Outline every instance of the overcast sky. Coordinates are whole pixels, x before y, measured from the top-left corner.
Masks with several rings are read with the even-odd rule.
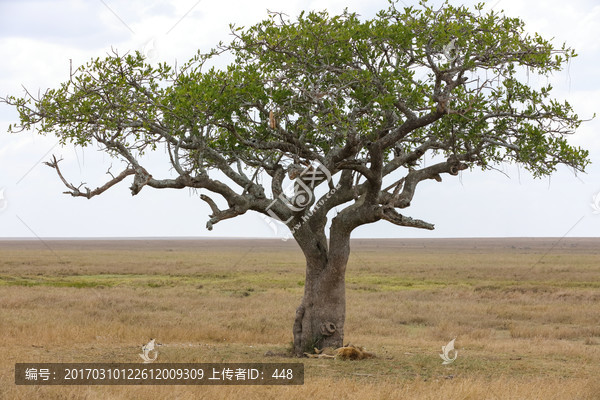
[[[23,93],[22,85],[33,92],[58,85],[69,77],[69,59],[76,67],[93,57],[104,56],[112,47],[122,53],[131,50],[142,50],[156,60],[184,63],[199,49],[207,50],[222,40],[228,40],[228,23],[248,26],[265,18],[267,10],[282,11],[294,17],[302,10],[326,9],[331,13],[339,13],[346,7],[368,19],[387,6],[387,0],[256,1],[212,0],[169,1],[65,0],[0,0],[0,95]],[[63,158],[63,172],[74,182],[86,181],[91,188],[102,184],[111,160],[96,150],[57,146],[55,137],[44,137],[33,133],[7,134],[8,124],[18,122],[16,111],[0,103],[0,237],[227,237],[275,237],[276,233],[255,212],[217,224],[211,233],[204,227],[211,210],[196,194],[186,190],[159,191],[147,188],[133,198],[126,182],[99,197],[89,200],[67,196],[54,171],[41,164],[53,154]],[[549,179],[535,180],[524,170],[508,164],[502,167],[506,175],[499,172],[464,171],[459,177],[445,177],[442,183],[429,181],[420,185],[407,215],[434,223],[437,229],[433,232],[399,227],[383,222],[361,227],[353,237],[451,237],[598,236],[600,229],[600,213],[594,213],[594,196],[600,192],[600,159],[600,122],[596,119],[583,124],[571,142],[588,149],[593,163],[586,174],[575,174],[565,167]],[[595,0],[531,0],[494,0],[487,3],[486,9],[504,10],[507,15],[521,17],[529,30],[572,46],[579,54],[566,71],[552,78],[556,98],[569,100],[582,118],[589,118],[600,109],[600,81],[597,74],[600,61],[600,7]],[[408,6],[418,1],[403,0]]]

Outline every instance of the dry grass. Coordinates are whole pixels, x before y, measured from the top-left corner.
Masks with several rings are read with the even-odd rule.
[[[0,399],[142,399],[146,398],[209,399],[343,398],[348,399],[600,399],[600,280],[600,240],[563,240],[553,249],[554,240],[453,240],[355,241],[347,277],[347,340],[376,353],[378,358],[359,362],[305,359],[306,381],[302,387],[171,387],[145,386],[22,387],[13,385],[15,362],[138,362],[139,347],[151,336],[166,344],[160,348],[159,362],[261,362],[294,361],[283,357],[264,357],[264,352],[284,353],[291,340],[292,313],[303,295],[303,258],[294,244],[275,241],[196,241],[48,242],[51,252],[41,243],[0,241]],[[455,336],[458,358],[454,365],[443,366],[438,355],[442,346]]]

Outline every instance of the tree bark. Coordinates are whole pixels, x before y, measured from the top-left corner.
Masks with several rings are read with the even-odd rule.
[[[294,351],[297,357],[303,356],[304,352],[313,352],[313,348],[338,347],[343,347],[345,315],[345,273],[350,249],[348,236],[341,238],[337,236],[331,239],[329,249],[318,239],[306,242],[298,241],[306,257],[306,275],[303,300],[297,310],[293,329],[294,337]]]

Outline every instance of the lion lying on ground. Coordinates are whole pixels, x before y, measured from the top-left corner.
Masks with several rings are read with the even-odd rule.
[[[376,357],[374,353],[367,352],[364,348],[349,344],[347,345],[336,349],[328,347],[321,350],[314,348],[315,354],[307,353],[305,351],[304,355],[310,358],[321,358],[349,360],[359,360],[371,358],[375,358]]]

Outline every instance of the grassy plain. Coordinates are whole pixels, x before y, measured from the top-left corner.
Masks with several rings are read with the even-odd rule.
[[[0,399],[315,399],[600,399],[600,239],[466,239],[444,240],[355,240],[347,274],[347,309],[346,340],[378,354],[376,359],[358,361],[303,359],[306,371],[304,386],[194,386],[41,386],[29,387],[13,385],[15,362],[139,362],[140,346],[152,337],[162,343],[158,362],[296,362],[285,356],[291,337],[294,312],[303,292],[304,261],[295,243],[272,240],[213,240],[59,241],[0,241]],[[443,366],[439,355],[442,346],[456,336],[457,362]]]

